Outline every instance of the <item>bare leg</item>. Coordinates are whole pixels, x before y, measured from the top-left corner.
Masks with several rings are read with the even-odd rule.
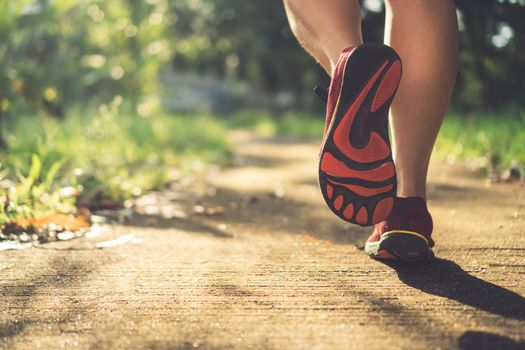
[[[342,50],[350,46],[354,46],[362,43],[361,26],[361,14],[359,4],[357,0],[331,0],[327,1],[315,0],[284,0],[286,11],[292,31],[306,50],[318,61],[328,74],[331,74],[336,64]]]
[[[458,34],[455,8],[452,0],[387,0],[386,7],[385,42],[397,51],[403,61],[403,74],[398,91],[391,107],[391,125],[393,137],[393,153],[398,179],[398,195],[426,197],[426,179],[429,162],[433,146],[449,103],[456,77],[458,49]]]

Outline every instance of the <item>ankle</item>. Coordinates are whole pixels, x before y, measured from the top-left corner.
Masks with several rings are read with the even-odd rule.
[[[414,188],[398,187],[397,192],[397,196],[402,198],[413,197],[419,197],[423,198],[426,202],[427,198],[427,194],[426,189],[422,188]]]
[[[400,197],[420,197],[426,200],[426,185],[420,185],[418,186],[414,184],[398,184],[397,192],[397,196]]]

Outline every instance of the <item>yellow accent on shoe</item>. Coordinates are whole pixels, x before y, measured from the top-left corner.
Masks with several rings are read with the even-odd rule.
[[[423,239],[427,244],[428,246],[428,239],[419,233],[413,231],[401,230],[392,230],[394,231],[390,231],[383,233],[382,237],[388,234],[390,234],[401,233],[414,235]]]

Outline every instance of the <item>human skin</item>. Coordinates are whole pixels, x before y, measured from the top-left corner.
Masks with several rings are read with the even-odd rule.
[[[456,78],[458,55],[458,29],[455,8],[452,0],[387,0],[385,4],[386,8],[385,31],[385,43],[397,51],[403,61],[403,75],[390,111],[390,125],[392,133],[393,157],[397,173],[397,195],[405,197],[416,196],[426,198],[426,187],[428,167],[433,147],[443,119],[449,104]],[[361,9],[357,0],[284,0],[286,12],[293,32],[301,44],[331,76],[342,49],[362,44],[361,21]]]

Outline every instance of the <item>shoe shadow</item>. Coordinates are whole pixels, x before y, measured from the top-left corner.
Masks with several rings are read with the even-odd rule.
[[[468,331],[463,333],[458,340],[459,349],[464,350],[488,350],[499,349],[512,350],[525,349],[525,343],[523,342],[515,341],[507,337],[495,334],[485,332],[475,331]]]
[[[410,265],[397,262],[383,262],[387,265],[393,268],[397,273],[400,280],[407,285],[427,293],[447,298],[475,308],[505,317],[520,320],[525,320],[525,298],[518,294],[509,290],[478,278],[471,275],[465,271],[458,265],[452,261],[437,258],[432,261],[422,265]]]

